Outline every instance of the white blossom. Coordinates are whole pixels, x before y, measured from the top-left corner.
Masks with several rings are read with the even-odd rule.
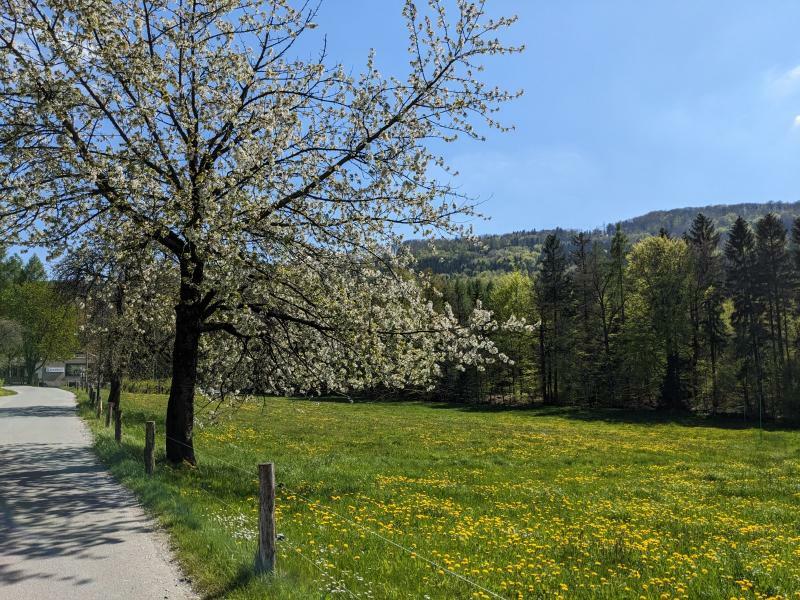
[[[408,29],[408,72],[402,77],[383,76],[370,55],[360,75],[329,61],[324,47],[316,58],[301,58],[294,45],[299,37],[315,27],[315,12],[287,0],[212,0],[199,4],[154,0],[132,3],[110,0],[4,0],[0,23],[0,231],[30,244],[48,245],[56,253],[101,249],[122,263],[145,248],[158,248],[162,259],[141,261],[126,299],[126,317],[113,326],[144,331],[152,322],[176,326],[176,358],[184,347],[199,352],[202,390],[217,394],[256,389],[277,393],[318,393],[381,386],[431,385],[443,360],[479,365],[503,359],[485,336],[500,326],[479,306],[466,326],[460,326],[451,311],[436,312],[425,299],[425,282],[414,275],[411,260],[398,250],[404,236],[469,234],[453,217],[472,214],[471,202],[457,191],[444,159],[431,150],[434,140],[481,139],[487,129],[506,129],[495,119],[499,106],[518,95],[485,85],[478,77],[491,57],[519,51],[496,40],[515,18],[488,18],[482,2],[431,0],[424,6],[408,0],[402,11]],[[199,334],[185,346],[182,331]]]

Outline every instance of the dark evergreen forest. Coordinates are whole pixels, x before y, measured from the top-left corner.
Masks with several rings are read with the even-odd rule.
[[[500,320],[516,314],[535,326],[526,333],[494,333],[495,343],[513,362],[495,364],[483,371],[446,366],[436,396],[454,401],[487,403],[597,406],[692,411],[705,414],[736,414],[748,419],[798,419],[800,411],[800,204],[720,206],[699,212],[689,209],[651,214],[592,232],[565,231],[527,232],[484,238],[483,263],[467,254],[481,256],[473,241],[460,240],[441,243],[436,250],[438,269],[429,268],[436,285],[435,303],[449,303],[461,320],[479,303],[493,311]],[[418,243],[413,248],[423,262],[432,261],[433,251]]]

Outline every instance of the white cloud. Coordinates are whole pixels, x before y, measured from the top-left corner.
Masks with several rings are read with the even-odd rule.
[[[796,115],[794,118],[794,120],[793,124],[795,128],[800,128],[800,115]]]
[[[783,71],[777,71],[773,69],[768,72],[766,78],[766,88],[768,95],[774,98],[785,98],[793,95],[800,91],[800,64],[790,69]]]

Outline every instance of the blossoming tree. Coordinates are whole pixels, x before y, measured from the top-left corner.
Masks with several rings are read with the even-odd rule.
[[[431,0],[423,7],[407,0],[402,11],[409,33],[407,74],[400,78],[382,76],[371,56],[359,76],[329,61],[324,43],[312,58],[304,58],[297,41],[314,28],[315,11],[290,0],[208,0],[202,3],[167,0],[5,0],[0,20],[0,222],[7,233],[23,234],[26,242],[74,252],[102,241],[103,248],[126,248],[135,240],[153,241],[168,255],[175,272],[173,374],[167,412],[167,456],[172,462],[195,461],[192,440],[194,397],[199,375],[206,390],[246,379],[261,390],[298,392],[426,382],[437,374],[437,361],[457,355],[467,361],[491,360],[493,350],[478,331],[495,325],[479,310],[468,333],[447,313],[434,312],[397,247],[403,233],[422,235],[460,230],[452,216],[470,211],[468,202],[452,187],[446,165],[431,146],[463,136],[480,138],[478,126],[502,129],[493,116],[501,104],[515,96],[478,80],[487,58],[517,51],[496,39],[514,18],[488,18],[483,2]]]
[[[81,344],[93,358],[94,373],[109,383],[108,405],[120,406],[123,379],[133,370],[141,376],[144,364],[148,362],[152,365],[167,348],[173,336],[172,328],[174,319],[171,301],[176,289],[177,279],[159,246],[153,243],[133,243],[125,247],[109,247],[104,245],[102,239],[94,239],[91,245],[85,245],[66,255],[55,267],[55,274],[65,295],[79,305],[82,314],[80,330]]]

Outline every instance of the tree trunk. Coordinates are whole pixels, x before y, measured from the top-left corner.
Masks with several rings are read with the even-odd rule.
[[[34,358],[30,358],[26,357],[24,360],[25,366],[27,385],[33,386],[35,383],[36,366],[38,361]]]
[[[554,363],[553,370],[553,379],[554,383],[553,398],[555,404],[560,404],[559,389],[558,366],[558,359],[560,355],[556,354],[556,359],[552,362]]]
[[[675,352],[668,352],[667,357],[666,371],[662,388],[662,406],[672,410],[683,409],[683,403],[681,395],[680,374],[680,358]]]
[[[108,405],[114,404],[114,406],[118,407],[120,406],[121,388],[121,376],[120,372],[116,370],[111,371],[109,385],[109,395],[107,401]]]
[[[559,313],[557,307],[558,299],[554,297],[553,308],[553,334],[552,349],[551,368],[553,372],[553,378],[554,386],[552,392],[552,399],[555,404],[560,404],[558,381],[558,367],[561,357],[559,321]]]
[[[540,378],[542,398],[543,403],[546,404],[549,402],[548,394],[547,377],[545,346],[544,320],[540,321],[539,336],[540,369]]]
[[[607,316],[607,311],[605,303],[600,295],[599,304],[601,313],[601,317],[603,338],[603,345],[605,356],[605,361],[602,368],[606,375],[606,396],[605,400],[606,404],[613,404],[615,400],[616,390],[610,345],[610,326]]]
[[[743,420],[747,421],[748,416],[750,413],[750,408],[749,393],[748,389],[749,385],[749,380],[747,372],[747,369],[745,369],[744,374],[744,381],[742,382],[743,400]]]
[[[690,304],[690,319],[692,330],[692,343],[691,372],[692,400],[695,405],[696,410],[699,405],[699,376],[698,369],[700,354],[700,343],[699,339],[700,319],[700,314],[699,303],[696,298],[693,298]],[[707,406],[704,400],[704,408]]]
[[[712,341],[710,345],[711,363],[712,387],[712,415],[716,415],[719,407],[717,372],[717,355],[716,342]]]
[[[749,320],[753,358],[755,362],[756,380],[758,395],[759,425],[760,427],[763,414],[764,401],[763,380],[763,376],[762,365],[756,328],[752,314],[749,315]]]
[[[185,462],[196,464],[193,445],[193,434],[194,393],[197,379],[198,353],[201,319],[199,310],[196,304],[187,304],[183,301],[176,308],[176,323],[175,338],[172,359],[172,379],[166,417],[166,449],[167,459],[174,464]]]

